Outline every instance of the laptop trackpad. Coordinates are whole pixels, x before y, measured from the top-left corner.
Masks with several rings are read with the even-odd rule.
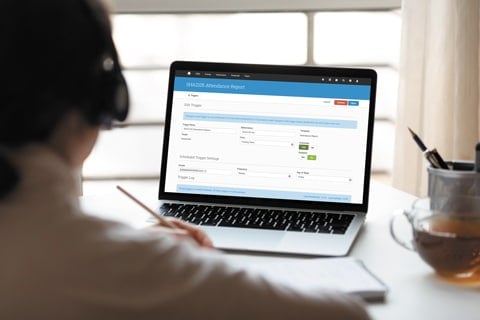
[[[207,226],[201,228],[205,230],[212,240],[216,248],[247,250],[258,250],[262,251],[268,249],[273,249],[279,246],[286,234],[278,231],[232,228],[225,227],[221,228],[213,227],[205,227]]]

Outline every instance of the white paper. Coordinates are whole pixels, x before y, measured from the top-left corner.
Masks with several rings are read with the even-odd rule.
[[[331,288],[350,293],[355,293],[367,299],[383,298],[387,290],[386,286],[364,266],[360,260],[350,257],[343,257],[341,258],[320,258],[300,260],[291,262],[268,263],[252,265],[251,268],[254,272],[258,272],[270,280],[279,282],[285,285],[291,286],[299,290],[312,291]]]

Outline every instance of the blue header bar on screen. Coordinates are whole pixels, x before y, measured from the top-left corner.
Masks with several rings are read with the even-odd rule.
[[[175,91],[201,92],[243,94],[258,95],[287,96],[321,98],[341,98],[346,99],[369,100],[370,96],[371,87],[367,85],[337,84],[322,83],[302,82],[278,81],[246,80],[207,78],[183,77],[175,77],[174,88]]]

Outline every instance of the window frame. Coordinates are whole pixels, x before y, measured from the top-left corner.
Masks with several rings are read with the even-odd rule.
[[[317,11],[323,11],[382,10],[389,10],[401,8],[401,0],[303,0],[289,1],[267,0],[260,1],[256,0],[245,0],[241,1],[227,0],[205,0],[201,1],[195,0],[109,0],[112,2],[114,13],[192,13],[252,12],[273,12],[296,11],[308,12]]]

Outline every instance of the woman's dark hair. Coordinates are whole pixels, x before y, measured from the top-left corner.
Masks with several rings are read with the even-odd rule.
[[[102,56],[111,44],[109,42],[111,30],[106,9],[96,0],[0,0],[0,39],[1,43],[0,56],[0,199],[14,189],[19,179],[18,172],[1,151],[3,149],[13,149],[32,143],[46,141],[66,113],[75,109],[84,116],[92,112],[92,101],[98,94],[97,67]]]
[[[20,179],[19,174],[8,160],[1,156],[0,157],[0,199],[10,192],[13,189]]]

